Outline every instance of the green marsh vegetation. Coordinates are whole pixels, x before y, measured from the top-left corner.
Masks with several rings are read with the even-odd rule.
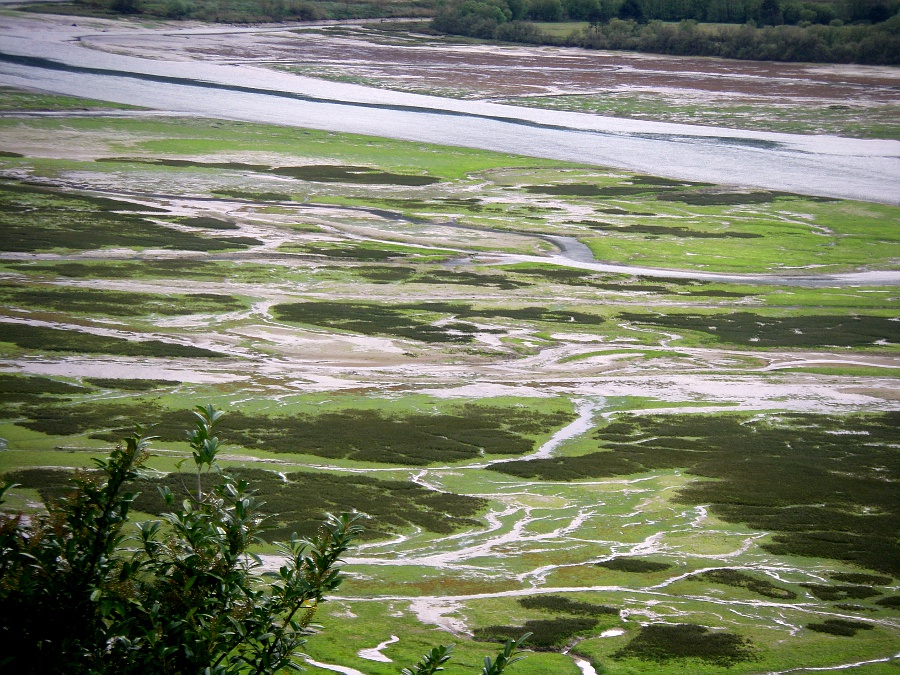
[[[152,339],[132,340],[125,338],[95,334],[71,329],[61,329],[18,323],[3,322],[0,334],[0,344],[9,344],[26,351],[40,351],[127,356],[147,356],[177,358],[187,357],[224,358],[226,354],[195,346]]]
[[[761,546],[772,553],[836,559],[893,575],[900,573],[900,552],[892,535],[900,518],[893,495],[893,481],[900,467],[890,439],[896,435],[898,420],[896,412],[839,418],[812,414],[790,414],[771,421],[736,415],[666,415],[622,418],[596,431],[597,451],[589,454],[495,465],[492,470],[527,478],[568,481],[605,476],[633,475],[657,469],[682,468],[699,477],[716,479],[691,483],[680,491],[680,502],[711,505],[712,512],[726,521],[744,523],[753,528],[775,532],[771,540]],[[816,585],[810,592],[833,592],[836,599],[852,598],[858,586],[827,586],[821,591]]]
[[[122,317],[132,317],[148,315],[176,316],[180,315],[231,312],[246,308],[243,302],[232,296],[218,294],[202,293],[183,295],[116,291],[99,289],[50,286],[27,286],[7,284],[0,284],[0,300],[8,307],[37,308],[81,314]]]
[[[191,251],[208,251],[241,249],[258,242],[252,238],[240,237],[206,237],[158,225],[141,213],[148,212],[152,214],[161,210],[123,201],[66,192],[20,183],[0,181],[0,203],[4,211],[4,236],[1,249],[11,252],[32,252],[64,249],[75,250],[88,250],[110,247],[125,247],[177,249]]]
[[[895,288],[763,286],[604,274],[534,262],[499,265],[502,233],[576,236],[611,261],[659,262],[659,267],[771,272],[830,242],[825,271],[894,265],[896,208],[757,191],[741,191],[492,153],[247,124],[166,119],[79,119],[0,119],[0,133],[13,139],[22,128],[42,157],[18,157],[18,144],[0,162],[4,168],[40,177],[42,186],[10,182],[8,205],[47,209],[51,231],[73,209],[86,222],[110,215],[147,221],[134,226],[158,243],[92,242],[94,248],[9,252],[1,264],[5,307],[81,327],[86,318],[113,319],[138,335],[154,317],[171,340],[203,335],[203,345],[239,343],[246,359],[172,362],[162,353],[135,373],[47,378],[0,374],[0,465],[27,483],[16,503],[36,513],[65,475],[45,467],[80,467],[143,421],[161,438],[148,465],[170,474],[142,483],[139,521],[158,513],[157,484],[178,493],[184,409],[200,395],[232,409],[220,426],[230,445],[225,463],[259,488],[278,532],[311,531],[322,512],[358,507],[373,516],[366,548],[345,598],[324,611],[330,629],[308,646],[312,657],[378,675],[392,673],[447,637],[411,609],[413,598],[463,595],[450,617],[488,639],[503,637],[497,627],[529,629],[551,650],[579,640],[577,650],[610,673],[695,671],[704,675],[833,665],[886,655],[897,608],[893,544],[896,416],[762,414],[619,417],[559,446],[549,460],[518,461],[574,419],[572,400],[584,396],[578,361],[593,354],[641,355],[622,362],[658,387],[651,393],[606,396],[598,413],[720,403],[704,395],[675,400],[664,392],[667,375],[705,378],[711,366],[659,344],[683,317],[702,317],[698,330],[684,328],[684,345],[719,359],[717,349],[754,348],[736,368],[747,370],[766,366],[766,351],[809,347],[803,340],[868,346],[814,347],[827,358],[891,358]],[[86,344],[101,336],[32,326],[3,348],[16,370],[40,359],[67,373],[69,356],[112,355],[145,342]],[[331,368],[340,358],[315,351],[330,340],[385,344],[359,335],[411,339],[375,368]],[[553,395],[548,398],[439,398],[435,390],[478,384],[485,372],[492,383]],[[804,628],[839,610],[877,626],[851,637]],[[548,650],[516,666],[524,674],[577,673],[570,658]],[[302,357],[254,340],[268,333],[317,341]],[[335,167],[332,181],[271,174],[273,167]],[[356,654],[393,634],[405,636],[386,650],[395,664],[366,661]],[[835,365],[855,390],[886,368]],[[216,240],[241,237],[249,229],[268,245],[216,250]],[[814,372],[761,374],[766,383],[820,382]],[[553,592],[487,599],[467,596],[528,589],[538,580]],[[96,184],[107,201],[86,201],[70,190],[76,170],[80,187]],[[95,151],[89,161],[59,156],[88,137]],[[440,179],[419,185],[378,184],[385,175]],[[460,638],[459,653],[476,657],[485,644]],[[642,635],[645,622],[691,625]],[[183,200],[177,209],[156,198],[115,194],[117,190]],[[634,549],[653,536],[662,537],[660,549]],[[233,198],[190,206],[191,197]],[[803,629],[791,637],[776,618]],[[601,586],[626,590],[558,592]],[[97,247],[132,247],[120,255]],[[468,229],[439,228],[452,219]],[[543,348],[558,350],[543,366]],[[519,366],[521,352],[539,356]],[[610,627],[626,633],[599,638]],[[602,392],[603,375],[589,385]]]

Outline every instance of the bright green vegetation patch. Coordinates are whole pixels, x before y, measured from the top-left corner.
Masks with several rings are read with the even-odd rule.
[[[729,230],[723,231],[700,231],[681,226],[666,226],[646,224],[615,225],[596,221],[584,220],[577,223],[593,230],[616,233],[660,235],[664,235],[685,238],[718,239],[727,239],[731,238],[744,239],[756,239],[763,238],[762,234]]]
[[[128,292],[87,288],[71,288],[52,286],[20,286],[0,283],[0,301],[9,306],[27,308],[38,308],[82,314],[124,317],[144,316],[153,314],[167,316],[238,311],[244,308],[244,304],[234,296],[204,293],[181,295],[167,295],[139,292]]]
[[[623,312],[619,316],[624,320],[644,325],[657,326],[673,330],[686,330],[704,333],[714,342],[762,347],[870,347],[880,343],[900,343],[900,322],[890,317],[863,315],[842,316],[838,315],[811,315],[769,316],[748,312],[722,314],[654,314]]]
[[[853,637],[861,630],[871,630],[875,627],[872,624],[861,622],[842,619],[828,619],[821,623],[811,623],[806,625],[806,628],[817,632],[830,634],[840,636]]]
[[[677,660],[697,659],[706,663],[727,667],[742,662],[756,660],[756,654],[749,640],[733,633],[722,631],[712,631],[704,626],[685,623],[681,624],[650,624],[642,627],[639,633],[623,648],[613,654],[614,659],[636,658],[645,661],[665,663]]]
[[[353,273],[373,283],[403,283],[463,285],[493,288],[501,290],[511,290],[531,286],[531,282],[515,280],[501,274],[495,274],[445,270],[439,269],[417,269],[412,267],[396,266],[372,266],[352,268]]]
[[[122,338],[99,335],[72,330],[50,328],[25,324],[3,323],[0,329],[0,343],[9,343],[28,350],[110,354],[124,356],[185,357],[226,357],[224,354],[198,347],[154,340],[130,340]]]
[[[605,568],[610,570],[631,573],[648,573],[662,571],[671,568],[671,564],[630,557],[616,557],[609,560],[598,562],[596,566]]]
[[[228,470],[237,478],[248,481],[264,504],[264,511],[272,515],[262,536],[267,541],[288,541],[294,532],[301,536],[315,536],[326,514],[357,511],[370,516],[366,523],[366,538],[377,539],[415,527],[441,534],[449,534],[461,528],[478,526],[481,522],[472,518],[488,505],[484,499],[433,491],[407,481],[388,481],[362,476],[299,472],[279,474],[258,469],[237,468]],[[140,493],[133,505],[139,511],[157,516],[170,510],[159,492],[159,488],[168,487],[179,501],[187,496],[184,486],[196,486],[196,474],[174,473],[160,478],[150,478],[136,481],[132,489]],[[71,490],[70,471],[36,468],[12,472],[5,477],[27,488],[38,489],[43,501],[58,500]],[[215,476],[205,475],[203,482],[207,489],[215,482]]]
[[[277,305],[272,308],[273,315],[280,321],[324,327],[373,335],[386,335],[426,342],[470,343],[479,332],[505,332],[492,329],[483,329],[472,324],[456,321],[434,325],[436,321],[450,315],[457,319],[494,319],[501,318],[527,321],[584,325],[599,325],[605,320],[597,315],[580,312],[550,310],[540,307],[475,309],[471,305],[448,303],[428,303],[381,305],[357,302],[307,302]]]
[[[551,432],[572,418],[565,412],[539,412],[523,407],[502,407],[468,404],[441,414],[412,413],[403,415],[388,415],[375,410],[350,409],[313,415],[299,414],[289,417],[271,417],[232,411],[219,423],[220,435],[230,443],[271,452],[304,454],[335,459],[340,458],[360,461],[421,466],[433,463],[476,459],[483,454],[520,455],[533,451],[534,441],[529,437]],[[153,434],[163,441],[180,442],[193,420],[187,411],[166,411],[146,402],[139,407],[135,404],[86,403],[62,408],[43,405],[26,405],[19,409],[19,426],[51,435],[68,436],[93,432],[89,437],[114,442],[128,434],[133,423],[154,421]]]
[[[83,109],[87,108],[100,109],[138,109],[132,106],[75,97],[49,94],[22,90],[6,87],[0,87],[0,111],[20,112]],[[2,155],[5,156],[23,156],[16,153]]]
[[[536,596],[522,598],[518,601],[521,606],[527,609],[537,609],[555,613],[563,613],[586,616],[605,615],[619,615],[619,610],[613,607],[586,602],[574,601],[564,596],[556,595],[534,595]]]
[[[104,162],[149,164],[177,168],[236,170],[285,176],[309,182],[338,183],[346,183],[371,185],[418,186],[432,185],[441,179],[428,176],[392,173],[365,166],[320,165],[275,167],[237,162],[202,162],[189,160],[128,158],[102,158],[95,161]]]
[[[839,417],[815,414],[785,414],[774,420],[761,420],[742,415],[667,415],[623,417],[595,432],[598,451],[580,456],[509,462],[492,466],[491,470],[526,478],[546,480],[575,480],[679,468],[701,477],[717,479],[693,482],[679,493],[679,502],[711,505],[712,512],[724,521],[745,523],[755,529],[774,532],[772,541],[761,546],[772,553],[837,559],[887,574],[900,575],[900,540],[895,536],[900,526],[900,506],[896,499],[896,485],[900,477],[900,455],[894,447],[900,422],[900,413],[890,413]],[[837,599],[851,597],[845,587],[833,587]]]
[[[735,587],[744,588],[764,596],[784,600],[792,600],[797,598],[797,594],[790,590],[777,586],[766,579],[760,579],[735,569],[723,568],[704,572],[695,576],[699,579],[709,582]]]
[[[157,248],[202,251],[238,249],[261,243],[254,239],[244,237],[230,238],[211,238],[162,226],[134,212],[160,211],[152,208],[122,201],[69,193],[54,189],[0,181],[0,205],[4,234],[0,249],[12,252],[31,252],[57,249],[88,250],[106,247],[120,247]]]

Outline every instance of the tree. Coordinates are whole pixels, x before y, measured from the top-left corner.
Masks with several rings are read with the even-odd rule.
[[[262,563],[250,550],[266,520],[248,483],[220,470],[216,458],[221,446],[215,430],[222,414],[211,406],[196,408],[194,430],[187,435],[196,472],[197,487],[179,507],[169,489],[161,490],[171,511],[160,520],[141,523],[136,541],[122,534],[135,494],[127,490],[130,483],[142,476],[151,438],[138,430],[104,460],[95,460],[96,471],[75,473],[72,494],[48,507],[48,515],[29,519],[21,515],[0,515],[0,645],[0,668],[3,672],[106,675],[156,674],[267,675],[299,667],[297,649],[306,642],[317,607],[341,584],[340,557],[361,532],[360,514],[328,515],[315,537],[280,544],[285,560],[273,582],[252,573]],[[526,637],[508,641],[495,660],[486,659],[484,675],[500,675]],[[450,647],[439,647],[422,659],[427,669],[411,671],[416,675],[437,672],[449,657]],[[203,487],[205,473],[216,479],[211,489]],[[0,488],[0,503],[13,484],[7,483]]]
[[[645,17],[643,10],[638,0],[626,0],[619,9],[618,14],[618,18],[625,20],[632,20],[640,23],[644,21]]]

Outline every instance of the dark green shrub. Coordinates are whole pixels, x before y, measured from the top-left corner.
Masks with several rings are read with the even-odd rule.
[[[691,624],[651,624],[642,627],[639,633],[623,648],[613,654],[614,659],[636,658],[641,660],[663,663],[674,660],[695,658],[718,666],[729,667],[737,663],[755,659],[755,653],[748,640],[736,634],[725,632],[715,632],[703,626]]]

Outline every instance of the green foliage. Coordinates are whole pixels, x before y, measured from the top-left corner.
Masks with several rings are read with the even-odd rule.
[[[650,624],[642,627],[639,633],[624,647],[613,654],[614,659],[636,658],[646,661],[664,663],[675,660],[695,658],[707,663],[725,667],[730,667],[740,662],[753,660],[755,655],[749,641],[741,636],[727,632],[713,632],[703,626],[692,624]]]
[[[596,566],[616,571],[631,573],[646,573],[662,571],[672,568],[670,564],[629,557],[614,557],[614,558],[596,563]]]
[[[273,581],[265,585],[250,572],[260,564],[247,550],[257,539],[265,520],[249,483],[221,473],[210,491],[190,494],[178,509],[170,490],[162,489],[170,511],[164,514],[165,531],[160,521],[141,522],[138,550],[126,545],[121,531],[136,495],[125,488],[139,478],[149,440],[138,432],[113,451],[108,460],[96,460],[96,472],[77,474],[67,497],[49,505],[49,515],[27,523],[19,516],[0,516],[0,636],[5,647],[2,666],[21,673],[203,673],[226,675],[276,673],[287,667],[297,668],[295,652],[304,643],[315,609],[343,580],[336,565],[359,532],[358,516],[329,516],[316,535],[308,540],[293,538],[281,547],[286,560]],[[210,407],[197,407],[195,429],[187,436],[198,471],[215,471],[220,444],[213,433],[222,413]],[[0,488],[0,498],[11,486]]]
[[[49,515],[28,523],[19,516],[0,516],[0,618],[0,642],[6,646],[2,658],[3,668],[20,673],[104,672],[104,652],[110,635],[107,624],[117,602],[103,602],[105,590],[126,582],[135,568],[122,560],[119,553],[123,540],[122,530],[135,495],[125,489],[126,484],[138,477],[140,468],[147,456],[147,439],[136,433],[114,450],[106,460],[96,460],[97,474],[76,474],[72,482],[74,490],[68,497],[50,506]]]
[[[211,406],[197,406],[187,438],[198,479],[196,492],[185,489],[180,508],[167,485],[158,490],[168,509],[159,519],[139,522],[136,548],[121,532],[137,495],[127,490],[141,480],[150,439],[138,430],[104,460],[95,460],[97,470],[77,473],[67,487],[65,496],[48,504],[49,514],[27,520],[20,515],[0,515],[0,639],[4,645],[0,668],[26,675],[52,672],[62,675],[122,675],[202,673],[206,675],[273,675],[287,669],[300,670],[298,650],[313,631],[312,621],[317,609],[344,580],[338,566],[353,540],[361,534],[360,515],[327,516],[313,536],[279,544],[284,564],[266,580],[252,572],[262,563],[251,551],[268,519],[248,481],[220,471],[216,460],[222,445],[215,433],[224,414]],[[527,634],[518,640],[508,640],[495,659],[485,658],[482,675],[499,675],[522,657],[516,654]],[[432,649],[413,669],[403,669],[404,675],[427,675],[442,671],[453,646]],[[0,503],[16,483],[0,480]]]
[[[492,661],[489,657],[485,657],[484,664],[481,675],[501,675],[508,666],[525,658],[524,655],[516,654],[521,648],[522,644],[530,638],[530,633],[525,633],[517,641],[511,638],[507,639],[503,648],[498,654],[496,658]]]
[[[432,675],[437,672],[444,671],[443,664],[450,660],[453,645],[448,645],[434,647],[431,651],[423,656],[419,663],[411,669],[405,668],[401,671],[401,675]]]

